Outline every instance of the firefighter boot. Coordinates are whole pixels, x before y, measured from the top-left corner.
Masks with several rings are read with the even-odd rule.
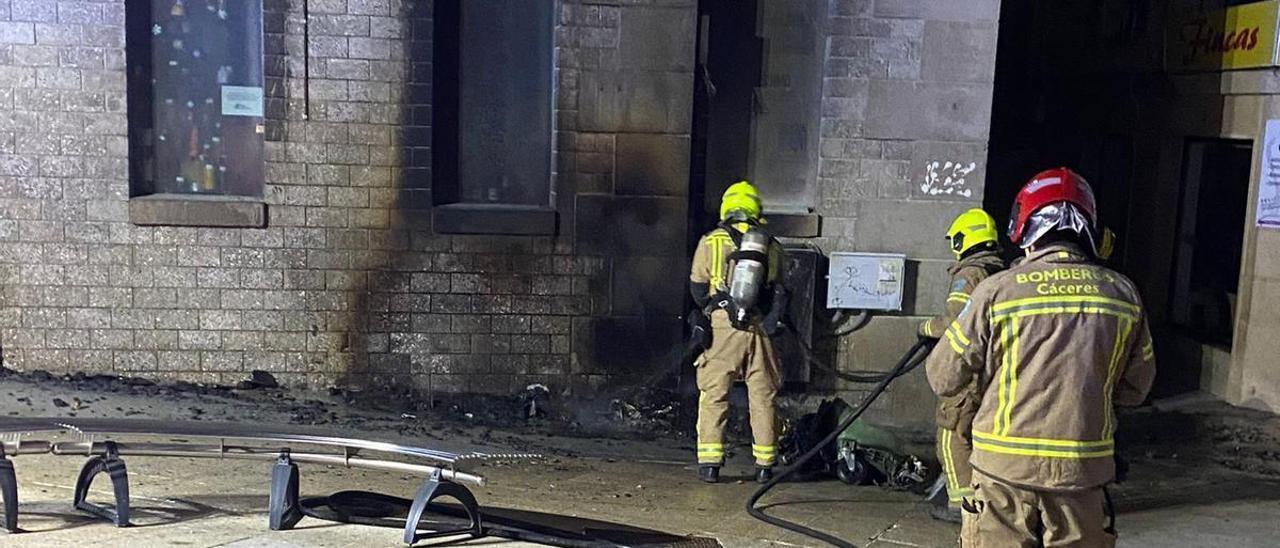
[[[756,479],[757,483],[764,484],[772,480],[774,478],[772,467],[756,467]]]
[[[720,466],[704,466],[699,466],[698,477],[701,481],[708,483],[717,483],[719,480],[719,474]]]

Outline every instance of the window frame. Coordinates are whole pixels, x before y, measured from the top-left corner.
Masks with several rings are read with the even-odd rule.
[[[154,170],[155,141],[155,88],[152,77],[156,39],[153,33],[155,0],[125,0],[126,67],[128,114],[129,186],[129,217],[132,224],[144,226],[175,226],[260,228],[267,225],[267,209],[264,196],[266,164],[265,146],[267,121],[265,111],[257,126],[263,141],[261,180],[257,181],[255,192],[248,194],[166,192],[146,177],[147,170]],[[256,77],[263,84],[264,95],[262,108],[266,109],[266,29],[265,6],[259,4],[257,27],[262,36],[256,41],[261,59],[256,66],[265,73]]]
[[[433,12],[433,27],[431,87],[431,134],[432,226],[437,234],[551,235],[556,233],[557,217],[555,208],[557,131],[556,108],[559,89],[556,80],[559,54],[554,39],[562,6],[560,0],[553,0],[549,37],[550,63],[542,73],[549,85],[548,108],[548,167],[546,175],[545,200],[537,204],[468,201],[463,198],[465,184],[459,172],[462,159],[460,152],[461,82],[460,76],[462,51],[461,0],[436,0]]]

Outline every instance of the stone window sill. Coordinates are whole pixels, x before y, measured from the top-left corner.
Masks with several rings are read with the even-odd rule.
[[[129,219],[134,225],[151,226],[180,226],[242,228],[260,228],[267,225],[267,207],[261,197],[181,194],[153,194],[129,198]]]
[[[556,230],[556,212],[552,208],[523,205],[455,203],[434,206],[433,211],[433,231],[438,234],[528,235],[554,235]]]
[[[770,212],[766,211],[764,216],[768,221],[766,228],[775,236],[802,238],[812,238],[821,236],[821,216],[813,213]]]

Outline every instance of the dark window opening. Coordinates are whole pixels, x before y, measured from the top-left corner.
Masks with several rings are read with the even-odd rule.
[[[1230,347],[1232,341],[1252,158],[1252,145],[1249,140],[1188,140],[1185,148],[1182,187],[1174,258],[1171,309],[1172,323],[1202,342]]]
[[[263,17],[261,0],[129,0],[126,5],[126,36],[131,195],[169,194],[261,197],[264,191],[264,132]]]
[[[691,175],[705,185],[702,207],[709,212],[717,212],[721,193],[732,183],[747,178],[758,185],[768,212],[807,214],[817,202],[817,172],[825,48],[825,39],[828,2],[817,0],[770,2],[754,0],[701,0],[699,10],[703,23],[697,74],[698,108],[695,114],[700,131],[693,164],[702,170]]]
[[[434,22],[432,171],[434,203],[494,204],[545,207],[550,205],[551,185],[554,26],[557,2],[514,0],[440,0],[435,3]]]

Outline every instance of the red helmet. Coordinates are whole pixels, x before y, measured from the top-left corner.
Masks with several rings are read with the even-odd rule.
[[[1079,208],[1085,215],[1091,227],[1096,226],[1097,220],[1095,197],[1089,183],[1079,174],[1065,166],[1039,172],[1018,192],[1012,209],[1008,234],[1014,244],[1021,245],[1028,219],[1039,210],[1048,205],[1064,202],[1069,203]]]

